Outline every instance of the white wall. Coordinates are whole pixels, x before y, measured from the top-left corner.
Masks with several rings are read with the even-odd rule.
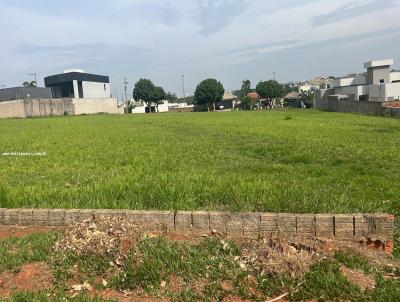
[[[169,110],[169,104],[160,104],[158,107],[158,112],[168,112]]]
[[[359,76],[347,78],[340,79],[334,80],[329,83],[332,88],[334,88],[344,86],[360,85],[364,85],[367,84],[367,77],[364,75],[359,75]]]
[[[145,107],[143,106],[139,106],[141,107],[136,107],[132,110],[132,114],[144,114],[145,112]]]
[[[75,110],[75,115],[89,114],[106,113],[113,114],[117,114],[121,113],[118,107],[117,100],[118,99],[112,98],[105,99],[104,98],[100,99],[74,99],[72,100]]]
[[[392,83],[385,85],[386,91],[386,96],[389,101],[391,98],[396,99],[400,99],[400,82],[396,83]]]
[[[396,81],[400,81],[400,72],[393,72],[391,73],[390,74],[390,81],[392,82]]]
[[[0,102],[0,118],[25,118],[26,114],[23,100],[16,100],[14,101]]]
[[[369,100],[372,101],[376,101],[381,102],[386,100],[386,86],[388,85],[369,85]]]
[[[111,97],[110,90],[110,85],[109,83],[105,83],[89,82],[84,81],[83,83],[82,81],[83,94],[83,98],[88,99],[94,99],[109,98]]]

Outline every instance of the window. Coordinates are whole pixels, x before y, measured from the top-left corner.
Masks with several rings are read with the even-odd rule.
[[[385,83],[384,79],[380,79],[380,84],[384,84]]]

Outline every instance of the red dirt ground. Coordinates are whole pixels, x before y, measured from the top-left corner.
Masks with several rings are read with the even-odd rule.
[[[353,270],[348,268],[342,265],[341,270],[344,276],[352,283],[353,283],[357,285],[364,290],[369,289],[369,290],[373,290],[375,286],[375,282],[374,278],[367,276],[362,272],[357,270]]]
[[[53,275],[50,269],[46,264],[42,263],[30,263],[22,266],[18,272],[7,271],[1,274],[0,275],[0,297],[6,297],[10,296],[13,292],[30,291],[37,292],[46,289],[51,288],[53,284]]]
[[[49,232],[49,231],[53,230],[52,228],[38,227],[21,227],[12,226],[8,227],[0,227],[0,241],[5,240],[11,237],[24,237],[32,234],[45,233]]]

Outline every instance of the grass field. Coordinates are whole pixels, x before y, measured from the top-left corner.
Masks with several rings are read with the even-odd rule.
[[[382,211],[400,214],[400,120],[387,118],[325,112],[292,110],[255,112],[164,114],[121,116],[104,115],[16,120],[0,120],[0,207],[111,208],[193,210],[211,209],[240,211],[325,212],[373,212]],[[2,152],[47,152],[43,157],[2,156]]]

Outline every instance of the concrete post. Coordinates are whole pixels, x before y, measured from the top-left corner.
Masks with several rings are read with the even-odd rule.
[[[75,98],[79,98],[79,93],[78,84],[77,80],[73,80],[74,97]]]

